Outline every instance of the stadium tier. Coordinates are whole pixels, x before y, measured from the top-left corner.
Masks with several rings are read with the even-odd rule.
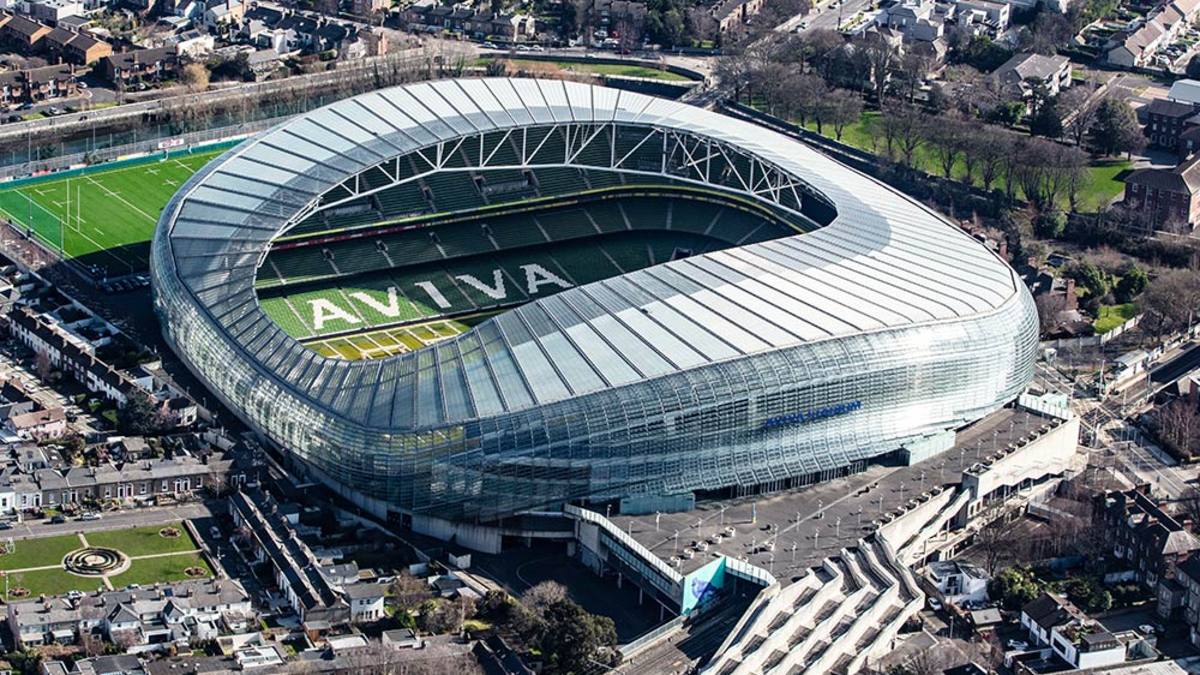
[[[150,254],[155,303],[168,342],[197,376],[259,435],[288,454],[293,468],[377,516],[466,545],[496,551],[503,533],[496,523],[519,513],[614,500],[645,505],[681,503],[712,490],[765,490],[832,475],[904,447],[936,448],[948,433],[1014,400],[1032,379],[1038,332],[1033,299],[1003,259],[928,208],[780,133],[684,104],[575,82],[464,78],[378,90],[301,115],[246,142],[198,172],[176,193],[161,217]],[[430,321],[383,330],[409,352],[354,362],[342,357],[374,348],[366,335],[335,337],[317,354],[296,338],[316,328],[313,308],[321,309],[323,324]],[[519,175],[537,189],[508,199],[494,178]],[[595,190],[614,198],[583,200]]]
[[[722,242],[708,237],[649,231],[626,232],[616,236],[597,236],[593,229],[590,237],[559,240],[437,262],[357,274],[315,283],[271,287],[258,293],[263,310],[293,337],[303,339],[349,331],[362,332],[386,326],[426,322],[432,319],[451,318],[519,304],[575,286],[615,276],[670,260],[677,251],[700,253],[725,247]]]
[[[312,241],[289,241],[284,248],[272,248],[255,284],[260,288],[301,283],[435,261],[600,234],[636,230],[675,230],[710,236],[731,245],[745,243],[750,232],[758,235],[757,241],[795,233],[789,226],[757,213],[715,200],[699,201],[683,197],[657,197],[625,196],[618,198],[590,199],[566,207],[552,204],[531,212],[466,219],[455,222],[441,222],[437,218],[402,231],[357,233],[353,238],[326,234]]]

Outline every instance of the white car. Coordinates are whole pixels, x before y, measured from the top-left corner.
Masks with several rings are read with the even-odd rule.
[[[1028,645],[1026,642],[1018,640],[1008,640],[1007,645],[1010,649],[1018,651],[1028,651]]]
[[[80,516],[79,521],[96,521],[101,519],[101,515],[99,513],[91,512],[85,512]]]

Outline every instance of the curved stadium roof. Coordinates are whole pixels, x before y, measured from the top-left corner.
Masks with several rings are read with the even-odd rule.
[[[414,84],[358,96],[293,119],[231,150],[191,178],[164,212],[156,237],[165,237],[175,274],[196,306],[258,370],[313,403],[366,428],[415,429],[531,407],[745,355],[844,336],[978,316],[997,309],[1020,288],[1013,271],[986,248],[923,206],[781,134],[709,111],[658,98],[578,83],[524,79],[473,79]],[[496,316],[457,337],[419,351],[371,361],[330,360],[307,349],[266,316],[257,302],[253,281],[271,241],[326,190],[384,160],[462,135],[554,122],[613,122],[669,128],[735,145],[793,175],[832,202],[838,214],[829,225],[809,233],[678,260],[542,298]],[[462,359],[482,342],[484,358]]]

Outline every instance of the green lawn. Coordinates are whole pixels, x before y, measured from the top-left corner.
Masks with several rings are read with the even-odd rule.
[[[1094,323],[1094,329],[1097,334],[1102,334],[1112,330],[1137,314],[1137,306],[1133,303],[1127,303],[1118,305],[1102,305],[1099,310],[1099,314]]]
[[[137,557],[156,554],[197,550],[197,546],[181,523],[166,524],[129,529],[91,533],[86,535],[89,544],[93,546],[117,549],[130,557]],[[173,538],[162,537],[158,531],[165,527],[174,527],[180,531],[180,536]]]
[[[1088,169],[1089,178],[1077,195],[1078,207],[1082,212],[1097,211],[1106,206],[1123,191],[1124,184],[1116,177],[1131,167],[1127,160],[1102,159],[1094,161]],[[877,154],[885,153],[885,144],[882,137],[875,138],[872,128],[880,114],[876,111],[865,111],[858,122],[844,128],[841,142],[861,150]],[[929,174],[941,176],[943,172],[940,164],[933,153],[923,146],[914,153],[914,165]],[[951,171],[952,176],[961,180],[964,172],[960,158]],[[831,125],[824,125],[821,134],[830,138],[836,137]],[[1063,208],[1067,206],[1067,196],[1063,195],[1061,199]],[[816,125],[810,122],[806,127],[816,132]],[[1003,183],[998,179],[992,188],[998,187]]]
[[[109,578],[114,587],[120,588],[133,584],[148,585],[161,582],[170,582],[191,579],[184,571],[189,567],[200,567],[206,570],[206,575],[211,576],[211,569],[200,554],[184,554],[137,560],[132,561],[129,569],[121,574]]]
[[[64,556],[68,553],[83,547],[78,537],[74,534],[34,539],[14,540],[14,552],[0,555],[0,570],[10,570],[61,564]]]
[[[31,232],[49,246],[88,265],[97,265],[109,269],[114,275],[145,270],[148,258],[148,245],[162,209],[183,182],[223,150],[211,150],[193,154],[182,152],[165,159],[154,159],[107,169],[102,166],[69,176],[28,181],[12,187],[0,187],[0,215]]]
[[[17,600],[35,599],[40,595],[60,595],[75,590],[85,592],[90,592],[103,587],[103,581],[99,578],[90,578],[78,576],[61,569],[50,569],[11,574],[7,580],[9,591],[18,588],[24,588],[28,590],[28,594],[19,598],[11,598]],[[1,593],[4,586],[0,586]]]
[[[655,79],[667,81],[685,82],[691,79],[683,75],[651,67],[631,64],[611,64],[565,61],[546,61],[527,59],[509,59],[514,68],[534,68],[552,65],[564,70],[582,73],[592,73],[602,75]],[[489,59],[480,59],[481,64],[486,64]]]

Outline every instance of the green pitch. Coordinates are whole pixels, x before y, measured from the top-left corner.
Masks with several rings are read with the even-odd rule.
[[[185,152],[108,169],[99,167],[65,176],[31,180],[12,187],[0,187],[0,214],[66,257],[75,259],[90,268],[96,266],[115,276],[141,271],[147,268],[149,246],[159,215],[171,197],[188,178],[224,149],[189,154]]]

